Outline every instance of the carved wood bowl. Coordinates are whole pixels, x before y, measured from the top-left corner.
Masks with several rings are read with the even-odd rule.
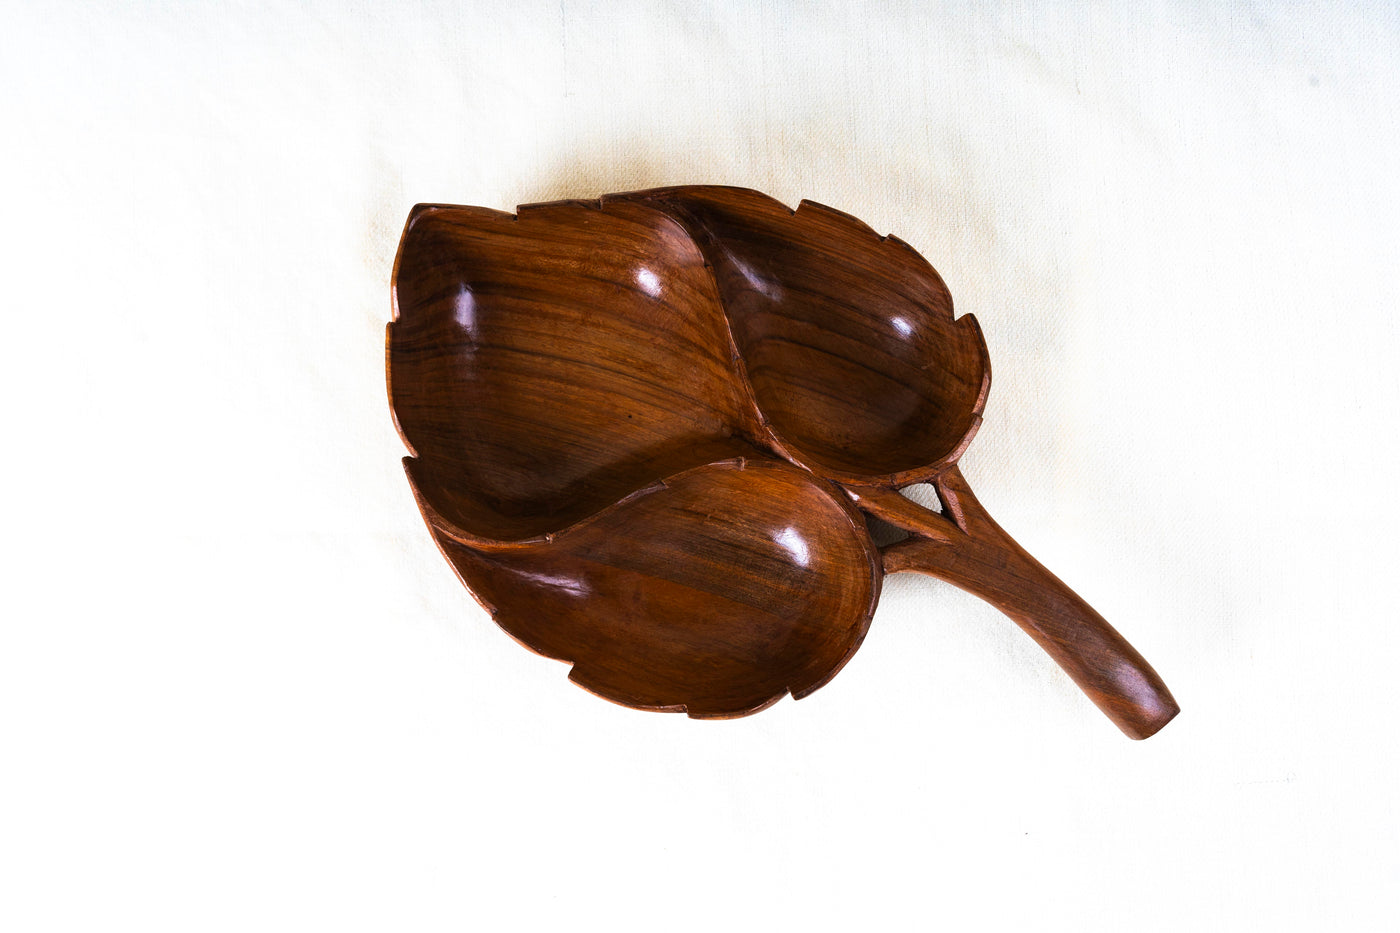
[[[395,265],[387,353],[391,408],[411,456],[404,461],[413,492],[434,538],[467,587],[506,631],[536,652],[571,663],[571,680],[632,708],[683,710],[696,717],[732,717],[760,710],[786,694],[802,697],[829,681],[860,645],[876,605],[885,572],[930,573],[989,600],[1023,627],[1126,734],[1139,739],[1154,734],[1178,709],[1158,675],[1112,627],[1014,542],[982,509],[956,466],[980,422],[991,379],[985,344],[972,316],[957,317],[939,274],[909,246],[833,209],[805,201],[794,211],[753,190],[695,185],[520,207],[515,215],[479,207],[418,205],[409,216]],[[877,549],[862,516],[871,514],[908,532],[907,539]],[[943,511],[926,510],[897,491],[919,481],[933,484]]]

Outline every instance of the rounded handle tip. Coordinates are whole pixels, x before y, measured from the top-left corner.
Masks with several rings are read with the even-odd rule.
[[[1126,708],[1106,709],[1110,717],[1125,735],[1134,740],[1141,740],[1152,737],[1176,717],[1181,708],[1153,671],[1155,684],[1144,684],[1141,691],[1125,692]]]

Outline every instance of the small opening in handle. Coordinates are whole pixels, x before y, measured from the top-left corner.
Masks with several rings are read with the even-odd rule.
[[[929,510],[941,514],[944,509],[934,486],[929,483],[917,483],[903,488],[899,490],[904,497]]]

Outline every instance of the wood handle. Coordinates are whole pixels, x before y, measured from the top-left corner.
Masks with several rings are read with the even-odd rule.
[[[885,572],[916,571],[938,577],[989,602],[1013,620],[1049,654],[1099,708],[1131,739],[1144,739],[1156,733],[1180,711],[1164,682],[1139,653],[1098,613],[1015,542],[984,510],[955,465],[933,481],[945,511],[941,514],[927,510],[890,489],[849,489],[859,505],[878,517],[911,533],[911,537],[883,549]]]

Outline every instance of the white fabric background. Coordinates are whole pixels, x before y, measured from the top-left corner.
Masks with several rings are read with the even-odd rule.
[[[8,434],[0,694],[0,925],[10,930],[142,930],[1395,929],[1400,861],[1395,686],[1400,257],[1400,15],[1393,4],[560,3],[5,3],[0,14],[0,108]],[[1149,742],[1126,741],[1016,629],[984,604],[928,577],[891,578],[864,648],[826,689],[744,720],[717,723],[633,712],[589,696],[489,624],[435,550],[411,502],[385,397],[382,347],[391,260],[405,214],[416,200],[511,206],[669,183],[730,183],[842,208],[924,251],[987,334],[995,373],[985,426],[963,461],[966,475],[1005,527],[1124,631],[1165,676],[1185,712]]]

